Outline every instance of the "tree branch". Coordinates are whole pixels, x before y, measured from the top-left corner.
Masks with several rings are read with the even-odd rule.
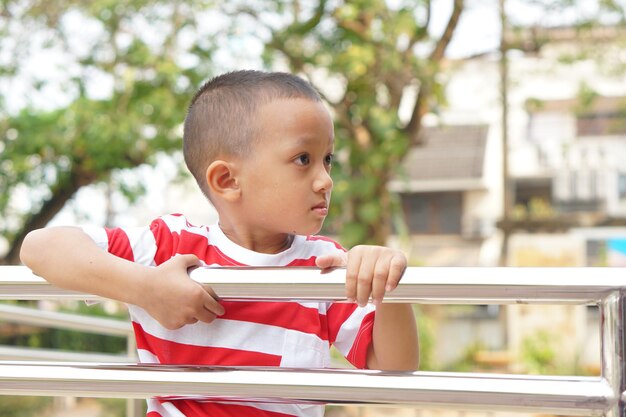
[[[431,72],[435,72],[431,70],[422,78],[419,91],[413,109],[410,121],[404,129],[411,139],[412,143],[417,144],[421,144],[421,140],[419,137],[419,132],[423,116],[428,112],[428,100],[432,93],[432,86],[433,82]],[[438,41],[429,57],[434,67],[438,67],[439,62],[441,61],[450,42],[457,26],[464,6],[464,0],[454,0],[454,7],[443,34]]]
[[[319,24],[325,12],[326,0],[320,0],[316,8],[314,15],[308,20],[302,23],[296,21],[290,26],[288,30],[289,32],[293,31],[295,33],[299,35],[303,35],[309,32]]]
[[[446,50],[452,38],[454,32],[458,24],[459,19],[464,7],[464,0],[454,0],[454,8],[446,26],[444,32],[433,50],[430,55],[430,60],[435,62],[439,62],[443,57]]]
[[[94,182],[96,178],[93,174],[84,174],[72,172],[67,180],[62,183],[58,183],[52,196],[44,202],[43,206],[35,213],[26,218],[21,229],[9,240],[9,252],[2,258],[0,258],[0,264],[20,264],[19,253],[24,239],[29,232],[46,226],[63,208],[67,202],[81,187],[90,184]]]
[[[286,39],[305,35],[316,27],[320,22],[325,12],[326,0],[319,0],[319,1],[314,14],[310,19],[302,23],[297,21],[297,16],[294,16],[294,22],[282,30],[280,31],[271,31],[271,39],[266,46],[266,48],[270,48],[281,52],[287,57],[292,71],[299,72],[301,71],[305,63],[303,59],[292,54],[286,47]]]

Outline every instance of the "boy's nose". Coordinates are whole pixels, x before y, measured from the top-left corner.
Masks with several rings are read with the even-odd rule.
[[[315,180],[314,185],[314,192],[330,192],[333,186],[333,182],[331,177],[329,173],[324,169],[318,176]]]

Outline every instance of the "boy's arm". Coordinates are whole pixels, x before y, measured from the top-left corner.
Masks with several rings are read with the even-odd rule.
[[[374,322],[373,338],[367,354],[367,368],[394,371],[414,371],[418,369],[419,363],[419,348],[416,324],[412,306],[408,304],[384,304],[377,305]]]
[[[376,307],[372,343],[368,349],[367,367],[371,369],[412,371],[417,369],[419,362],[419,346],[415,318],[410,304],[386,304],[382,302],[385,293],[396,288],[407,266],[406,258],[402,252],[385,247],[364,245],[355,247],[348,252],[321,256],[316,261],[318,266],[323,269],[341,266],[346,266],[346,295],[349,300],[355,301],[362,306],[367,305],[370,295]]]
[[[168,329],[175,329],[185,325],[199,321],[212,322],[216,316],[224,313],[223,307],[214,299],[209,288],[202,287],[187,276],[187,268],[199,265],[196,255],[179,255],[155,268],[142,265],[117,257],[98,247],[92,239],[79,228],[73,227],[53,227],[33,231],[28,234],[23,243],[20,254],[22,262],[38,275],[59,287],[92,294],[139,306],[144,309],[155,319]]]

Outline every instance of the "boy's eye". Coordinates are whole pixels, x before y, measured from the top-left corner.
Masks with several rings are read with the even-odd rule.
[[[308,154],[303,154],[297,157],[295,162],[299,165],[308,165],[310,162],[310,158]]]
[[[331,154],[326,155],[326,156],[324,161],[326,165],[331,165],[333,161],[335,155]]]

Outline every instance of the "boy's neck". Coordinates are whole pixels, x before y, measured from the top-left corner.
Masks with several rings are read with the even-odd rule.
[[[219,227],[227,238],[238,245],[247,249],[258,253],[275,254],[282,252],[290,248],[294,239],[294,234],[272,234],[261,232],[254,232],[241,230],[224,224],[220,221]]]

